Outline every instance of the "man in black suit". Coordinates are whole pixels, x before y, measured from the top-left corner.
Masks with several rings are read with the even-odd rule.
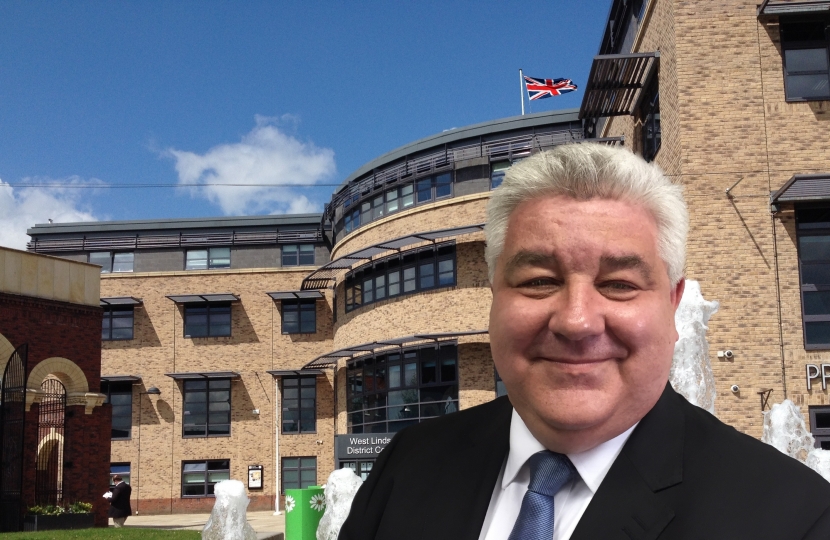
[[[126,483],[120,475],[114,475],[113,480],[115,485],[112,491],[112,496],[110,499],[109,517],[113,518],[114,525],[118,528],[123,527],[127,518],[132,514],[130,502],[131,493],[131,489],[130,485]]]
[[[683,292],[688,214],[680,186],[627,150],[586,143],[563,146],[515,164],[489,201],[486,254],[493,296],[490,318],[490,341],[494,360],[509,396],[399,432],[378,459],[354,501],[339,540],[504,540],[709,539],[830,540],[830,484],[800,463],[726,425],[677,394],[667,382],[677,335],[673,318]]]

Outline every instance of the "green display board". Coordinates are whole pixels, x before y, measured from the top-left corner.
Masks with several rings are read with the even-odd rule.
[[[286,489],[285,501],[286,529],[285,540],[316,540],[316,530],[325,510],[325,497],[323,489],[318,486],[312,486],[306,489]]]

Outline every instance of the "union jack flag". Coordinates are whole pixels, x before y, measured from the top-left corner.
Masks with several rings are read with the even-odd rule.
[[[558,78],[560,79],[543,79],[524,76],[526,87],[528,94],[529,100],[533,100],[542,99],[574,91],[578,88],[570,79]]]

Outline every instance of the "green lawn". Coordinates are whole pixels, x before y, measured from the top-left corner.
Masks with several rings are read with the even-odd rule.
[[[88,529],[34,532],[8,533],[0,534],[0,540],[26,539],[37,540],[195,540],[201,538],[201,533],[197,531],[177,531],[146,528],[133,528],[127,527],[118,529],[112,527]]]

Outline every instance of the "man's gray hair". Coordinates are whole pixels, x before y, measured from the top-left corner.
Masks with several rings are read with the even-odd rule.
[[[658,232],[658,253],[666,265],[670,282],[675,285],[684,275],[687,236],[689,225],[688,211],[682,193],[682,186],[669,180],[655,164],[650,164],[626,149],[588,142],[558,146],[552,150],[537,154],[511,167],[507,172],[501,186],[494,190],[487,206],[486,241],[485,255],[491,283],[493,282],[497,260],[503,250],[510,214],[523,202],[536,197],[564,195],[578,200],[599,199],[623,200],[644,207],[656,220]]]

